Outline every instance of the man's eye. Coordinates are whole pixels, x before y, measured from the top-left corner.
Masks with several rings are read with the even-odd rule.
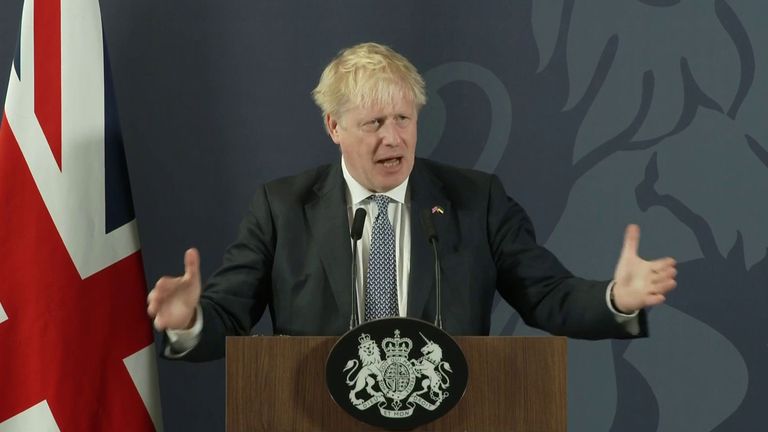
[[[362,124],[362,129],[366,131],[375,131],[379,129],[381,124],[380,120],[376,119],[365,122],[365,123]]]
[[[406,116],[402,115],[400,115],[396,117],[396,121],[398,125],[403,126],[408,124],[410,120],[410,118]]]

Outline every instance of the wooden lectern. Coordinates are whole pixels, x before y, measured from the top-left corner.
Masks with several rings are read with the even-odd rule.
[[[228,337],[226,343],[227,406],[226,407],[227,431],[296,431],[372,431],[381,430],[360,422],[350,416],[333,401],[325,386],[325,360],[338,337],[251,336],[247,337]],[[566,431],[566,339],[561,337],[455,337],[466,357],[469,369],[469,382],[463,398],[448,415],[414,430],[422,431]]]

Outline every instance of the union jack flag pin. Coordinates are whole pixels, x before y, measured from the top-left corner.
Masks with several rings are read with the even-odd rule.
[[[440,206],[435,206],[431,209],[431,213],[434,214],[438,213],[440,214],[444,214],[444,209]]]

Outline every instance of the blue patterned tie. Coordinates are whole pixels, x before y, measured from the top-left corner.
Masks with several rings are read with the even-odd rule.
[[[365,321],[386,317],[399,316],[397,289],[395,242],[395,233],[388,216],[388,206],[391,199],[384,195],[372,195],[371,200],[376,203],[378,211],[373,224],[371,238],[365,297]]]

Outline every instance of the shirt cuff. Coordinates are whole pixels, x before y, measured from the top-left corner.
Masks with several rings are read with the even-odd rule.
[[[631,314],[626,314],[618,311],[614,306],[612,299],[612,295],[613,289],[615,285],[615,281],[612,280],[608,285],[606,292],[606,302],[608,307],[615,316],[618,322],[622,323],[630,319],[638,316],[639,311],[635,311]]]
[[[170,328],[166,331],[169,343],[165,349],[165,356],[169,358],[178,358],[182,357],[195,348],[199,341],[203,325],[203,315],[201,306],[198,304],[196,307],[196,317],[194,325],[189,329],[174,330]]]

